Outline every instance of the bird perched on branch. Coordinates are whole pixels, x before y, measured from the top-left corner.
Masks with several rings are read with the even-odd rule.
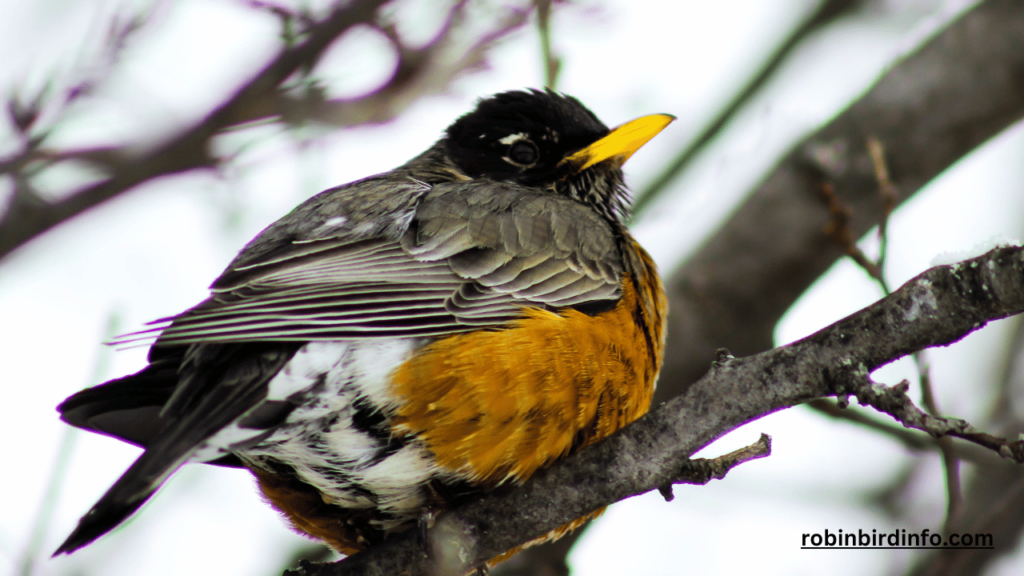
[[[648,411],[663,354],[666,301],[653,261],[623,227],[629,205],[620,165],[674,118],[665,114],[642,117],[610,130],[576,99],[549,91],[514,91],[483,99],[475,110],[456,120],[432,148],[392,171],[326,191],[305,202],[252,240],[213,284],[208,300],[147,330],[120,339],[156,338],[143,371],[77,393],[58,407],[65,422],[145,447],[145,451],[84,517],[56,554],[73,552],[116,527],[139,508],[183,463],[205,462],[249,468],[266,498],[299,530],[349,555],[417,524],[426,511],[441,511],[498,486],[524,482],[533,472],[616,431]],[[540,539],[556,537],[582,523],[581,519]]]

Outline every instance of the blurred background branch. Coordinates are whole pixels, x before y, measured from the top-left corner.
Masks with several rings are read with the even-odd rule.
[[[699,131],[653,181],[635,195],[633,206],[636,214],[645,209],[652,200],[665,191],[672,181],[687,169],[699,153],[722,132],[725,127],[776,74],[781,66],[808,37],[841,19],[863,8],[869,3],[865,0],[823,0],[812,13],[789,34],[768,57],[758,72],[745,83],[706,126]]]
[[[551,19],[552,8],[555,0],[535,0],[537,19],[538,34],[540,40],[544,72],[544,87],[555,91],[562,63],[561,58],[557,56],[552,46]]]
[[[454,38],[463,31],[467,1],[460,1],[450,10],[446,23],[436,37],[420,49],[406,45],[380,11],[389,0],[360,0],[337,5],[325,19],[305,25],[295,46],[287,46],[255,77],[237,89],[233,96],[213,110],[200,122],[150,150],[141,150],[138,144],[82,150],[54,151],[42,149],[46,135],[32,136],[31,131],[42,96],[27,104],[13,97],[8,104],[9,115],[24,137],[24,148],[15,156],[0,161],[0,174],[11,173],[17,185],[0,222],[0,259],[34,237],[80,213],[159,176],[201,168],[214,168],[219,162],[210,152],[210,141],[225,130],[238,125],[265,120],[281,121],[292,125],[315,122],[337,127],[384,122],[394,118],[419,98],[440,93],[459,75],[482,66],[488,50],[499,40],[525,24],[527,11],[514,8],[468,46]],[[374,26],[385,33],[399,58],[393,74],[385,84],[360,99],[327,100],[315,84],[296,82],[297,88],[285,84],[295,75],[306,76],[330,44],[358,25]],[[56,202],[43,202],[26,177],[54,161],[83,160],[109,176]],[[132,19],[132,25],[111,39],[122,46],[128,35],[142,25]]]
[[[772,348],[776,323],[803,292],[847,252],[827,234],[832,217],[821,195],[822,184],[830,184],[851,214],[848,226],[856,238],[864,235],[881,221],[886,205],[879,200],[877,180],[867,147],[869,137],[885,143],[892,179],[900,192],[898,204],[904,203],[925,184],[994,135],[1019,121],[1024,115],[1024,53],[1017,49],[1016,39],[1024,33],[1024,14],[1013,0],[991,0],[976,7],[888,71],[869,91],[825,126],[795,145],[721,228],[667,280],[672,312],[668,348],[682,353],[668,355],[655,402],[675,396],[705,372],[720,347],[742,356]]]

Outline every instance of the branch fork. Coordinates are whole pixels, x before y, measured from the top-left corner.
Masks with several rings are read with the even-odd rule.
[[[923,411],[915,405],[907,394],[910,384],[906,379],[892,387],[873,381],[868,375],[854,375],[844,384],[847,391],[856,396],[860,404],[872,407],[893,417],[905,427],[923,431],[935,438],[951,436],[963,439],[996,452],[1002,457],[1020,463],[1024,463],[1024,439],[1011,440],[994,436],[979,430],[965,420],[958,418],[933,416]]]

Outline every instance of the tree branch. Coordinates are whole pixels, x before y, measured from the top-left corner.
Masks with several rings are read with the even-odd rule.
[[[712,459],[699,458],[686,460],[683,464],[679,474],[671,483],[657,488],[667,502],[674,499],[672,485],[677,484],[705,485],[713,479],[723,480],[731,469],[738,465],[752,460],[766,457],[771,454],[771,437],[763,433],[757,442],[729,453]]]
[[[710,372],[681,395],[613,436],[542,471],[521,487],[494,492],[442,516],[431,534],[431,549],[439,545],[454,552],[442,556],[449,562],[458,558],[458,565],[431,566],[414,531],[402,533],[377,546],[333,565],[303,565],[292,575],[461,574],[504,552],[610,503],[676,482],[690,455],[736,427],[776,411],[833,394],[854,394],[861,398],[894,398],[892,393],[879,392],[865,376],[882,365],[927,347],[949,345],[993,320],[1024,312],[1024,248],[998,248],[979,258],[926,271],[884,299],[800,341],[762,354],[718,362]],[[921,420],[900,401],[892,411],[910,417],[904,424],[920,424],[933,433],[965,435],[998,449],[1001,456],[1024,462],[1024,442],[986,439],[966,425]]]
[[[826,416],[876,431],[899,442],[907,449],[914,452],[941,451],[938,439],[920,432],[877,419],[863,410],[851,407],[840,407],[835,401],[820,399],[806,403],[806,406]],[[960,443],[954,446],[957,459],[983,466],[989,466],[1001,463],[1001,458],[990,450],[966,443]]]
[[[353,99],[327,100],[314,85],[297,97],[283,90],[282,85],[297,72],[309,72],[332,42],[359,24],[373,25],[387,34],[390,26],[378,22],[378,10],[390,0],[355,0],[337,6],[329,16],[305,29],[298,44],[284,49],[254,78],[238,89],[234,95],[199,122],[156,148],[140,153],[132,146],[61,152],[38,150],[36,141],[20,155],[0,161],[0,172],[12,172],[19,179],[21,170],[33,162],[69,159],[95,160],[94,165],[110,173],[110,177],[54,203],[46,203],[25,186],[20,188],[0,220],[0,259],[36,236],[65,221],[142,183],[160,176],[215,166],[217,161],[208,150],[211,139],[226,128],[257,120],[277,119],[292,123],[312,121],[341,126],[388,121],[398,115],[420,97],[441,92],[459,73],[482,66],[487,50],[497,41],[524,24],[528,12],[514,9],[492,30],[468,47],[457,45],[452,38],[458,22],[462,19],[465,3],[459,1],[451,11],[445,27],[435,39],[422,48],[410,49],[394,34],[388,35],[399,56],[395,71],[387,83],[368,95]]]
[[[958,437],[994,451],[1005,458],[1024,463],[1024,440],[1011,441],[982,432],[961,419],[933,416],[917,408],[906,394],[910,386],[909,381],[904,380],[895,386],[889,387],[875,382],[866,374],[851,374],[856,381],[841,385],[854,393],[861,404],[873,407],[881,412],[891,415],[906,427],[924,431],[937,438],[948,437]]]
[[[551,31],[550,26],[552,4],[555,0],[533,0],[537,13],[537,22],[543,62],[545,79],[544,87],[555,91],[562,64],[561,58],[556,55],[552,47]]]

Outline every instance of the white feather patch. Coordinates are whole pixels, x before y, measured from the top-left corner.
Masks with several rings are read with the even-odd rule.
[[[381,508],[397,510],[409,510],[423,506],[419,498],[413,496],[419,494],[419,487],[429,481],[437,469],[429,452],[418,443],[414,442],[407,445],[397,452],[363,471],[363,483],[374,488],[380,498]]]
[[[236,423],[232,423],[201,444],[189,458],[189,462],[205,462],[217,459],[227,454],[231,446],[250,440],[263,433],[265,431],[239,427]]]
[[[408,359],[412,352],[423,344],[421,339],[390,339],[362,343],[352,351],[351,364],[353,384],[377,406],[390,408],[397,405],[398,399],[394,396],[391,385],[391,373]]]
[[[316,487],[327,501],[342,507],[361,509],[379,508],[384,515],[373,523],[385,530],[415,519],[426,502],[425,485],[442,472],[436,466],[430,452],[414,439],[393,453],[388,452],[392,439],[365,429],[365,423],[354,422],[357,410],[377,411],[384,415],[392,414],[399,400],[392,394],[392,372],[426,341],[422,339],[393,339],[388,340],[313,342],[305,345],[271,382],[267,399],[301,401],[282,424],[257,444],[239,451],[245,460],[260,462],[259,458],[270,458],[289,465],[304,482]],[[226,448],[268,432],[243,429],[233,424],[216,435],[193,456],[193,460],[211,460],[223,455]],[[304,397],[300,393],[306,390],[311,392]]]
[[[269,383],[267,400],[283,400],[296,393],[309,388],[323,375],[330,372],[347,354],[349,347],[349,343],[340,341],[327,341],[325,342],[311,342],[302,347],[288,363]]]
[[[341,420],[323,435],[327,445],[332,448],[332,452],[344,460],[353,462],[357,466],[365,466],[377,453],[380,448],[379,444],[364,433],[352,427],[351,415],[349,418]]]

